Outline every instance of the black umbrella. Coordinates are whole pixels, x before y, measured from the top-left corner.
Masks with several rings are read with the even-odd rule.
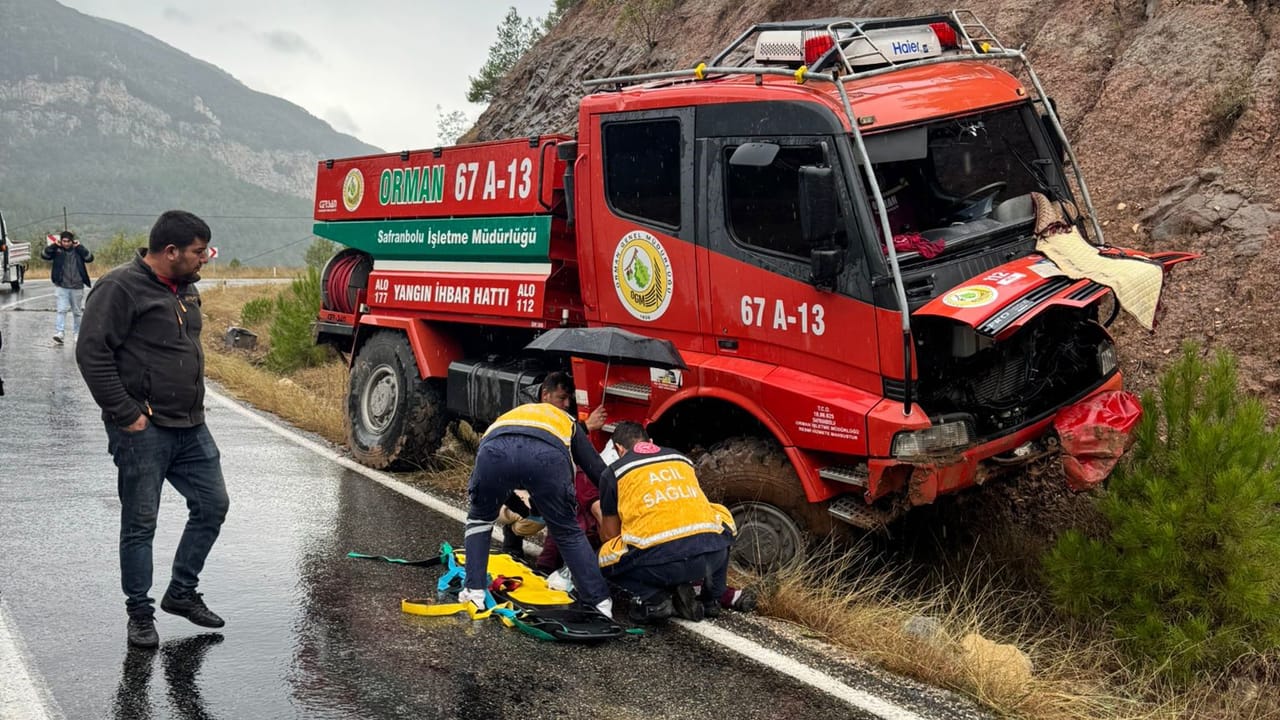
[[[525,350],[534,350],[567,354],[589,360],[611,363],[647,366],[664,369],[688,369],[678,351],[670,341],[641,335],[614,327],[594,328],[558,328],[547,331],[525,346]]]

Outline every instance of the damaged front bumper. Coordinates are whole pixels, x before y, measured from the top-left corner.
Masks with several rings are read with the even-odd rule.
[[[916,456],[869,459],[866,501],[872,502],[897,494],[904,494],[911,505],[930,504],[940,495],[957,492],[983,483],[995,475],[1058,454],[1062,456],[1068,484],[1074,490],[1089,489],[1105,479],[1131,441],[1140,411],[1135,396],[1122,390],[1122,376],[1116,372],[1088,396],[1052,415],[1009,434],[975,445]],[[957,432],[948,431],[940,437],[958,438]]]

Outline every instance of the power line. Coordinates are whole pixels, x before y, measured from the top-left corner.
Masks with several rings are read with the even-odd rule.
[[[264,256],[308,240],[312,240],[314,236],[312,235],[307,235],[296,240],[270,249],[261,253],[245,258],[241,259],[241,263]]]
[[[234,215],[201,215],[200,218],[211,219],[259,220],[313,220],[312,216],[256,216]],[[67,213],[67,217],[74,216],[117,217],[145,217],[149,218],[158,217],[159,213],[136,213],[79,211]],[[64,215],[60,214],[8,228],[11,232],[42,224],[49,221],[62,219]]]
[[[50,220],[55,220],[59,219],[63,216],[61,215],[44,218],[39,220],[27,223],[23,225],[9,227],[7,228],[10,232],[41,224]]]
[[[201,215],[200,218],[219,219],[252,219],[256,220],[269,219],[283,220],[300,219],[312,220],[311,216],[250,216],[228,215]],[[241,263],[256,259],[313,239],[314,235],[308,234],[297,239],[268,249],[260,253],[241,259]],[[69,216],[106,216],[129,217],[156,217],[156,214],[78,211],[65,214]],[[43,223],[52,220],[62,219],[64,215],[60,214],[21,225],[7,228],[11,232]]]

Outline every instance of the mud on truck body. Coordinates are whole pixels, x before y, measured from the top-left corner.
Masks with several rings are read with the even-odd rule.
[[[1065,209],[1084,208],[1072,222],[1097,245],[1102,237],[1083,181],[1055,111],[1022,53],[1002,46],[970,13],[873,20],[824,19],[756,25],[708,63],[689,70],[590,81],[579,107],[577,132],[320,162],[314,233],[347,246],[327,266],[317,335],[353,357],[347,406],[351,452],[374,467],[425,462],[455,417],[483,426],[514,404],[534,399],[535,384],[556,363],[521,352],[545,328],[612,325],[675,342],[689,367],[681,372],[568,359],[581,415],[603,402],[610,418],[597,444],[619,420],[641,421],[662,444],[697,452],[702,484],[735,510],[742,552],[765,566],[799,556],[810,532],[881,525],[912,507],[1056,452],[1052,421],[1061,409],[1122,385],[1115,349],[1104,325],[1113,318],[1111,292],[1099,283],[1038,273],[1032,192],[1041,193]],[[917,251],[901,251],[881,239],[914,233]],[[998,67],[999,60],[1018,63],[1029,83]]]

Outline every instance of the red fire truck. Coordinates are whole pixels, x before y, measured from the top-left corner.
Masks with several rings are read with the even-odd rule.
[[[1022,52],[1001,45],[975,16],[958,11],[934,16],[867,20],[827,19],[756,24],[711,60],[692,69],[591,81],[579,107],[577,136],[549,135],[320,162],[318,169],[314,233],[347,246],[326,266],[318,338],[352,354],[347,410],[351,453],[371,467],[421,463],[440,445],[448,420],[462,417],[481,426],[524,400],[549,366],[521,349],[546,328],[610,325],[674,342],[689,367],[680,371],[571,360],[581,414],[603,403],[611,421],[643,421],[660,443],[699,452],[702,484],[733,508],[749,555],[767,566],[802,554],[807,532],[881,525],[908,509],[1056,452],[1051,422],[1060,410],[1122,384],[1108,326],[1116,309],[1107,286],[1043,270],[1053,265],[1035,251],[1033,192],[1079,214],[1074,223],[1096,245],[1103,235],[1057,115]],[[1025,80],[999,67],[1010,60]]]

